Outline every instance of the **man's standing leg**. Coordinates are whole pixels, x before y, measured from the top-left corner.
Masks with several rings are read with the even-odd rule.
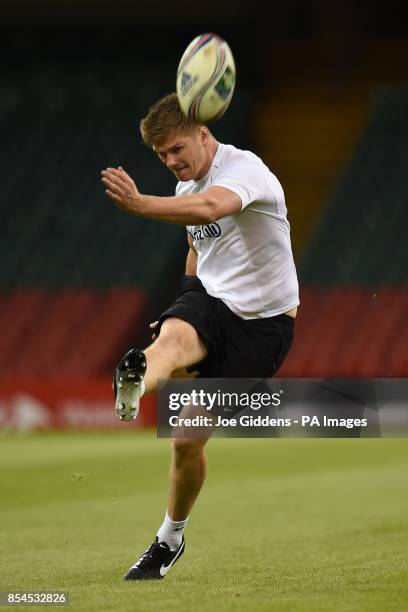
[[[171,457],[169,479],[169,489],[168,508],[163,522],[157,534],[158,542],[165,541],[173,552],[182,544],[184,531],[190,512],[206,478],[206,457],[204,447],[208,439],[174,438],[171,444]]]

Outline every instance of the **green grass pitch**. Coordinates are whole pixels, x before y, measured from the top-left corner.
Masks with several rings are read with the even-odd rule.
[[[60,433],[29,435],[3,435],[0,439],[0,487],[1,491],[0,590],[66,590],[71,596],[70,610],[160,611],[164,610],[225,611],[230,610],[296,612],[406,611],[408,607],[408,488],[408,439],[212,439],[208,446],[209,476],[186,530],[186,552],[165,579],[159,582],[123,583],[122,575],[151,542],[166,510],[169,440],[157,440],[154,432],[120,432],[110,433]]]

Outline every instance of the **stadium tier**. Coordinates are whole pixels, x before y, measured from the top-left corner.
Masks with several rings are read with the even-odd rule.
[[[373,108],[362,137],[346,170],[341,177],[302,262],[300,272],[303,283],[336,284],[359,284],[375,286],[383,284],[400,284],[408,282],[408,244],[406,240],[408,185],[406,178],[406,162],[408,154],[408,129],[406,118],[408,111],[408,88],[379,90],[373,100]]]
[[[406,118],[408,111],[408,88],[380,89],[374,97],[372,111],[361,139],[326,208],[312,240],[299,266],[301,288],[301,307],[293,349],[280,372],[281,376],[334,376],[408,377],[408,329],[406,323],[408,304],[408,244],[406,240],[408,185],[406,179],[406,161],[408,157],[408,129]]]
[[[406,286],[396,287],[381,286],[374,289],[348,285],[331,287],[306,286],[301,291],[301,311],[296,323],[296,331],[294,343],[289,355],[279,372],[279,376],[288,377],[363,377],[394,378],[408,376],[408,331],[406,323],[406,314],[408,310],[408,290]]]
[[[109,290],[70,290],[50,291],[43,289],[22,289],[0,295],[0,325],[2,332],[0,339],[0,367],[3,377],[42,378],[50,375],[71,378],[83,378],[89,376],[100,376],[111,371],[115,365],[114,356],[121,355],[127,347],[129,341],[146,313],[146,295],[135,289],[114,288]],[[12,320],[17,321],[17,325],[9,325]]]

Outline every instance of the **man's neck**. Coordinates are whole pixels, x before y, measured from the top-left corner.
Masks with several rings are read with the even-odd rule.
[[[206,161],[195,180],[199,180],[205,176],[208,172],[212,164],[218,149],[219,143],[212,135],[211,140],[208,144],[208,153]]]

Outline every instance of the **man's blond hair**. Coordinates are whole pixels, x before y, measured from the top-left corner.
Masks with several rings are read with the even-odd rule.
[[[180,107],[176,93],[172,93],[163,97],[150,107],[147,115],[140,123],[140,131],[145,144],[152,147],[161,141],[172,132],[179,134],[186,134],[192,131],[198,125],[184,115]]]

